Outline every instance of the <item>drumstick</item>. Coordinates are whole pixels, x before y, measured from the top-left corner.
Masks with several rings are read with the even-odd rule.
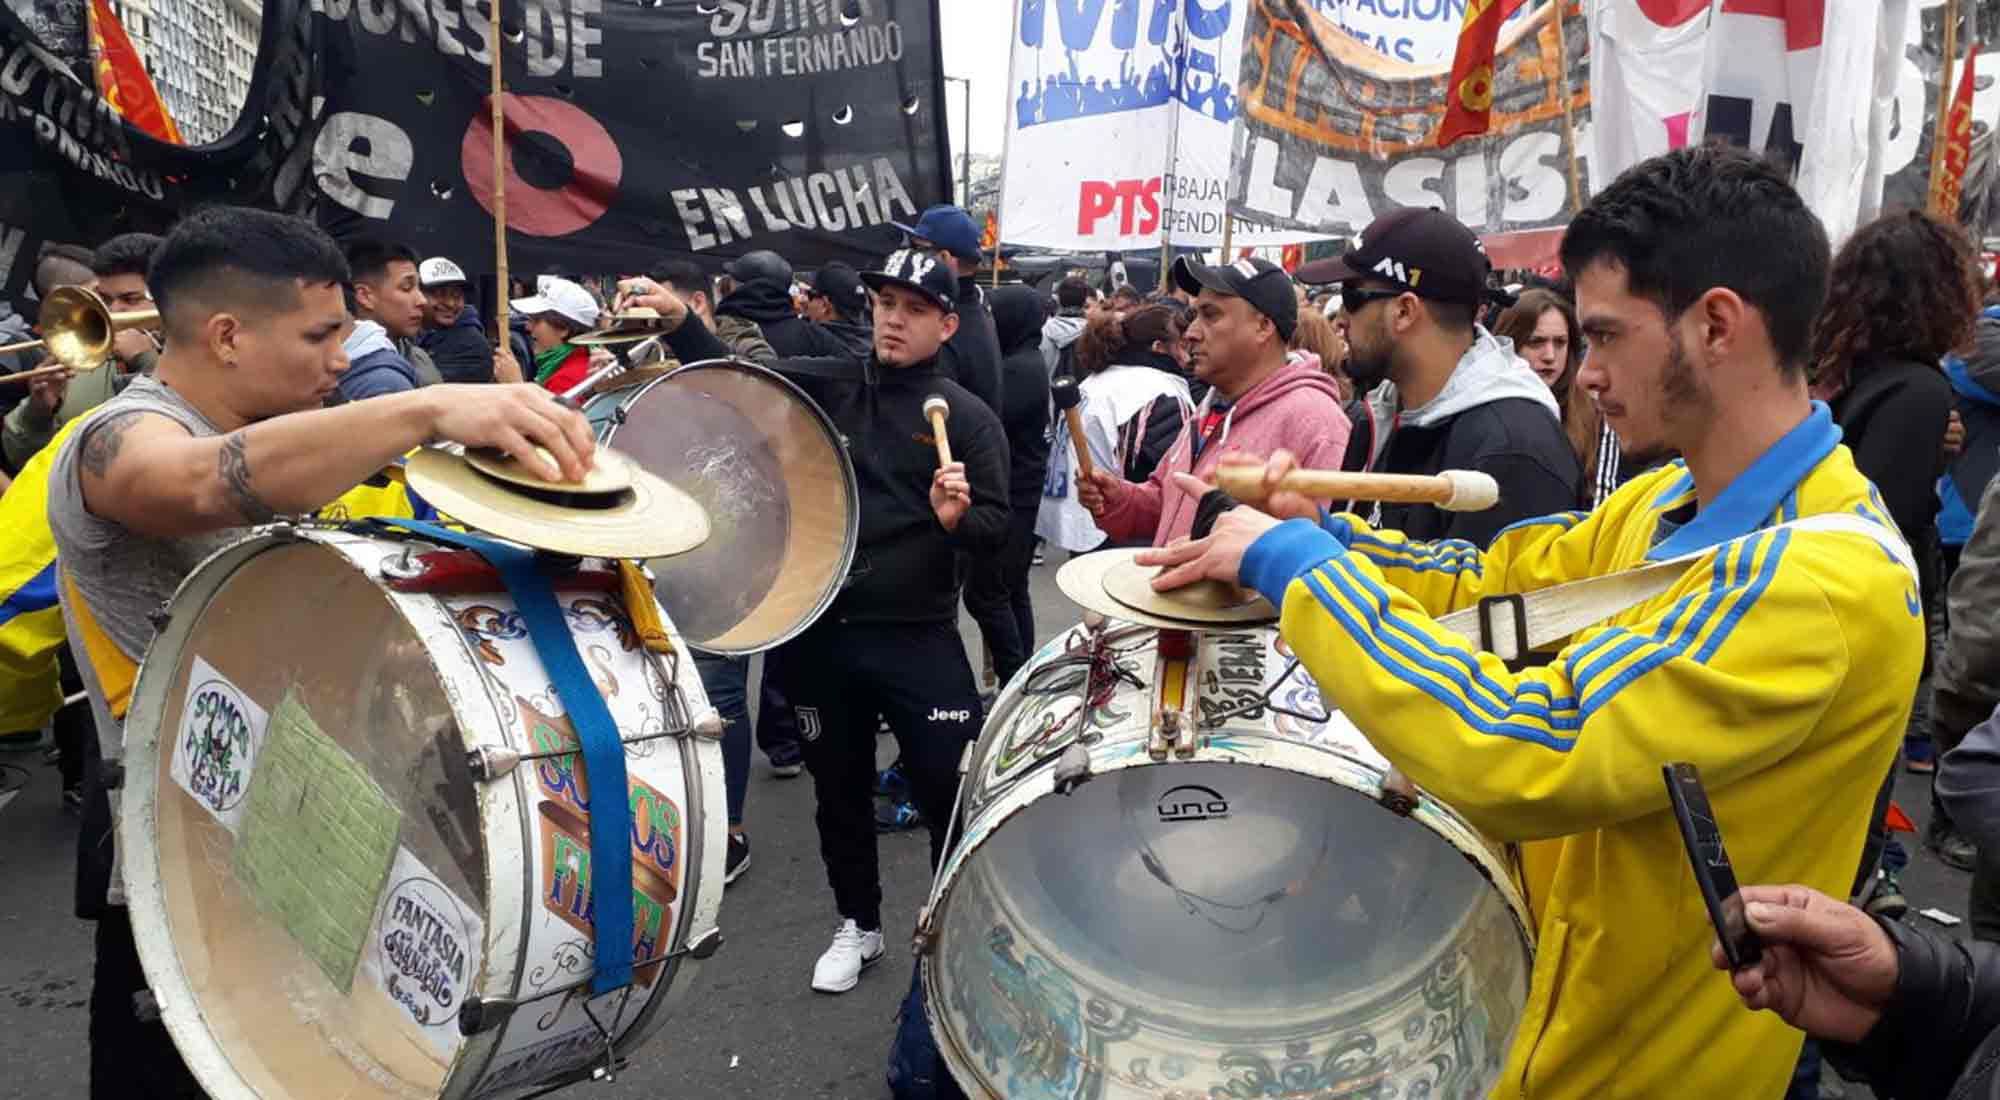
[[[1054,380],[1051,384],[1051,394],[1055,407],[1063,413],[1077,458],[1078,482],[1092,479],[1093,467],[1080,414],[1081,390],[1074,379],[1066,377]]]
[[[19,382],[29,382],[39,378],[72,373],[72,369],[67,365],[58,363],[39,367],[31,370],[4,375],[0,375],[0,385]]]
[[[940,466],[949,465],[953,461],[946,429],[946,421],[949,415],[949,406],[947,400],[941,395],[933,394],[927,397],[923,405],[923,411],[933,428]]]
[[[1500,497],[1497,484],[1491,476],[1477,471],[1447,470],[1434,475],[1404,475],[1301,469],[1286,474],[1274,488],[1322,500],[1364,500],[1394,503],[1428,503],[1450,511],[1480,511],[1494,506]],[[1262,463],[1225,463],[1217,469],[1217,485],[1236,499],[1254,503],[1265,498],[1264,467]]]

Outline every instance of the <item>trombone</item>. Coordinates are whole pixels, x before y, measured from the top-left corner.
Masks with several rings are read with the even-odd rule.
[[[110,355],[116,334],[129,329],[154,327],[160,322],[157,307],[114,312],[95,291],[79,286],[63,286],[52,291],[42,307],[40,327],[44,338],[0,346],[0,354],[45,347],[56,365],[0,377],[0,384],[25,381],[61,372],[76,372],[94,368]]]

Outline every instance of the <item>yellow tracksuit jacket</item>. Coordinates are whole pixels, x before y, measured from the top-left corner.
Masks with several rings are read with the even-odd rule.
[[[1691,478],[1680,464],[1634,479],[1592,513],[1549,516],[1505,529],[1484,554],[1468,543],[1412,543],[1348,516],[1284,523],[1251,545],[1240,575],[1282,609],[1281,632],[1326,694],[1399,769],[1495,838],[1519,843],[1539,944],[1527,1009],[1493,1098],[1559,1100],[1686,1097],[1776,1100],[1783,1095],[1803,1037],[1772,1014],[1747,1012],[1708,955],[1713,935],[1664,791],[1661,765],[1686,760],[1699,766],[1740,883],[1802,883],[1842,898],[1851,888],[1875,798],[1898,748],[1923,660],[1924,629],[1913,577],[1888,549],[1899,536],[1821,404],[1812,414],[1697,513]],[[1746,541],[1696,560],[1669,592],[1570,638],[1553,663],[1516,672],[1435,623],[1435,617],[1497,593],[1524,592],[1693,553],[1748,534]],[[1880,522],[1884,540],[1832,531],[1764,530],[1784,520],[1840,510]]]

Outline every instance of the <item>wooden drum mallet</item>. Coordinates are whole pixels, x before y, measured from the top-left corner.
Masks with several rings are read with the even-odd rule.
[[[1491,476],[1477,471],[1447,470],[1434,475],[1405,475],[1300,469],[1287,473],[1272,490],[1296,492],[1315,500],[1363,500],[1390,503],[1428,503],[1448,511],[1481,511],[1492,507],[1499,501],[1498,485]],[[1216,472],[1217,486],[1234,498],[1247,503],[1259,503],[1268,495],[1264,482],[1265,465],[1258,463],[1223,463]]]
[[[923,405],[923,412],[932,427],[940,466],[949,465],[953,462],[946,426],[950,411],[948,401],[941,395],[933,394],[927,397]]]

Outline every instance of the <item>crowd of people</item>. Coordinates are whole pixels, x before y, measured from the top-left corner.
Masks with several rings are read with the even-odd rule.
[[[782,779],[809,773],[837,929],[809,968],[812,989],[841,994],[885,954],[877,831],[922,826],[942,860],[962,756],[993,693],[1028,663],[1035,639],[1033,564],[1114,547],[1149,547],[1164,588],[1207,577],[1255,587],[1282,609],[1281,631],[1312,675],[1399,768],[1497,838],[1518,844],[1539,928],[1539,1011],[1510,1057],[1505,1095],[1813,1094],[1821,1055],[1901,1097],[1947,1096],[1962,1064],[1991,1077],[1992,958],[1902,923],[1901,850],[1885,827],[1897,767],[1937,775],[1925,845],[1969,873],[1974,938],[2000,942],[2000,645],[1986,615],[2000,572],[2000,305],[1964,232],[1922,212],[1885,214],[1835,250],[1785,178],[1750,155],[1705,148],[1646,161],[1589,201],[1565,235],[1565,282],[1502,286],[1474,233],[1439,210],[1401,209],[1366,227],[1345,254],[1288,271],[1256,256],[1176,259],[1158,293],[1066,275],[1041,286],[982,284],[980,234],[962,208],[926,209],[886,260],[797,271],[781,254],[754,250],[713,272],[678,256],[621,277],[610,300],[569,272],[510,289],[511,332],[482,321],[469,257],[423,257],[399,241],[335,241],[297,218],[225,206],[190,215],[168,233],[44,248],[32,273],[36,300],[65,285],[90,286],[116,311],[158,307],[159,326],[121,331],[97,367],[5,389],[1,518],[48,531],[9,552],[61,562],[44,596],[10,598],[10,609],[66,617],[41,654],[0,632],[1,670],[36,668],[34,723],[0,731],[0,745],[36,744],[51,718],[65,801],[80,814],[78,912],[98,922],[92,1094],[186,1076],[162,1028],[131,1009],[146,981],[131,946],[104,779],[157,608],[203,555],[274,516],[316,510],[416,445],[435,440],[501,447],[549,478],[581,474],[595,447],[583,416],[556,400],[613,359],[575,337],[637,307],[655,311],[662,334],[630,352],[633,362],[751,361],[797,383],[846,437],[861,496],[857,564],[828,613],[764,661],[753,724],[750,658],[699,655],[696,667],[723,720],[730,883],[750,869],[746,805],[753,742]],[[1505,664],[1434,622],[1479,600],[1704,553],[1679,586],[1554,653]],[[1751,925],[1776,947],[1723,980],[1656,771],[1674,758],[1702,766],[1739,867],[1774,880],[1745,889]],[[1407,474],[1476,469],[1498,483],[1499,506],[1480,512],[1275,494],[1256,512],[1212,488],[1224,457],[1267,459],[1272,485],[1294,467]],[[949,401],[952,461],[940,466],[922,423],[933,396]],[[1958,1028],[1942,1065],[1915,1019],[1942,1005]],[[956,631],[961,605],[978,626],[991,667],[982,677]],[[878,773],[875,738],[886,729],[901,759]],[[1872,534],[1811,525],[1825,515],[1862,519]],[[2,341],[32,309],[0,312]]]

